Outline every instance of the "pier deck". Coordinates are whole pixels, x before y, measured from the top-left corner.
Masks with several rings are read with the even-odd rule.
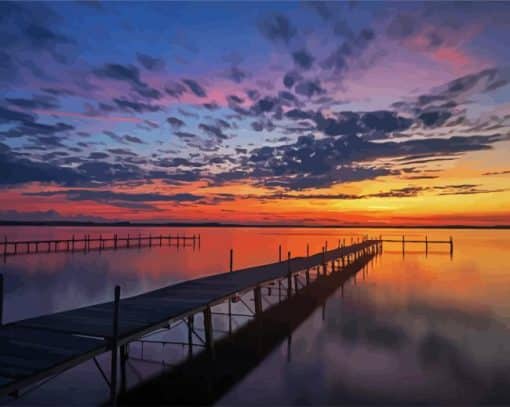
[[[364,255],[379,253],[382,244],[380,240],[373,239],[304,257],[289,258],[285,261],[205,277],[180,283],[128,298],[120,299],[120,289],[116,289],[116,301],[99,304],[10,323],[0,327],[0,396],[10,394],[108,351],[112,351],[112,376],[110,382],[113,398],[116,392],[117,349],[132,341],[169,324],[173,321],[182,319],[203,311],[206,332],[206,340],[210,343],[212,325],[210,307],[229,300],[232,296],[254,290],[255,296],[255,306],[257,310],[257,288],[260,296],[260,286],[278,279],[287,279],[287,288],[292,292],[292,274],[316,267],[322,267],[325,275],[328,262],[340,261],[343,266]],[[335,267],[332,262],[332,271],[339,271]]]

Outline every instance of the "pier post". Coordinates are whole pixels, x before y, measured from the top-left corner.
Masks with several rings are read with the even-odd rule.
[[[117,403],[117,372],[118,340],[119,313],[120,299],[120,286],[117,285],[115,288],[115,293],[113,313],[113,322],[111,344],[111,376],[110,381],[111,403],[114,407]]]
[[[149,237],[149,247],[152,247],[152,236],[150,232]]]
[[[294,287],[296,294],[297,292],[299,287],[298,283],[299,281],[298,277],[298,273],[294,274]]]
[[[406,236],[402,235],[402,254],[405,254],[405,237]]]
[[[121,384],[120,386],[121,392],[125,392],[125,391],[127,387],[126,366],[127,360],[129,356],[128,345],[129,344],[123,344],[125,345],[121,345],[119,350],[120,352],[120,357],[121,379]]]
[[[279,262],[283,261],[282,260],[282,247],[280,243],[279,248]]]
[[[194,321],[194,315],[192,315],[188,317],[188,356],[190,359],[193,355],[193,344],[192,337]]]
[[[306,285],[309,285],[310,283],[310,273],[309,269],[306,269],[305,275],[306,279]]]
[[[291,253],[289,250],[288,255],[288,263],[287,284],[287,298],[290,298],[292,294],[292,284],[291,261]]]
[[[453,245],[453,239],[451,235],[449,239],[450,251],[450,256],[454,255],[453,254],[453,250],[454,248]]]
[[[232,314],[231,316],[232,310],[232,300],[230,296],[229,295],[228,304],[229,324],[229,334],[233,333],[232,332]],[[233,272],[233,249],[230,249],[230,254],[229,271],[232,272]]]
[[[209,351],[212,358],[214,358],[214,345],[213,332],[212,315],[210,307],[208,307],[204,310],[203,314],[204,322],[205,338],[207,350]]]
[[[425,239],[425,254],[428,255],[428,237],[426,234]]]
[[[327,273],[327,267],[325,259],[325,254],[326,250],[325,247],[322,247],[322,259],[323,275],[326,275]]]
[[[199,250],[201,246],[201,238],[199,233],[198,235],[198,246]]]
[[[259,285],[257,285],[254,290],[254,297],[255,311],[255,315],[259,315],[262,311],[261,289]]]
[[[160,248],[162,245],[162,234],[160,234],[159,240],[160,244]]]
[[[309,257],[309,245],[307,242],[306,251],[306,256]]]
[[[4,293],[4,279],[3,274],[0,273],[0,326],[4,325],[3,324],[3,311]]]

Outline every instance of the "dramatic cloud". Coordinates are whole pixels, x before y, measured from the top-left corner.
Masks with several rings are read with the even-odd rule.
[[[198,97],[206,97],[207,95],[206,91],[205,90],[197,81],[190,79],[183,79],[183,83],[187,85],[190,91]]]
[[[286,16],[278,14],[279,15],[273,15],[259,21],[258,26],[262,34],[268,39],[276,42],[280,41],[286,44],[288,44],[292,38],[296,35],[297,31]]]
[[[151,87],[141,80],[138,68],[132,65],[124,65],[111,63],[105,65],[101,68],[94,70],[95,75],[101,78],[105,78],[125,82],[131,85],[132,89],[141,96],[148,99],[159,99],[161,96],[161,92]]]

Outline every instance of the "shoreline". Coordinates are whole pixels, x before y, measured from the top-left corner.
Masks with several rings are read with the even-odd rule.
[[[193,227],[210,228],[281,228],[332,229],[475,229],[487,229],[506,230],[510,229],[510,225],[390,225],[309,225],[287,224],[261,224],[223,223],[207,222],[203,223],[181,222],[154,223],[134,222],[92,222],[60,221],[0,221],[0,226],[27,226],[50,227],[160,227],[170,227],[189,228]]]

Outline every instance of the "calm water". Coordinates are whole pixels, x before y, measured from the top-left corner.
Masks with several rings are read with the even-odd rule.
[[[455,249],[452,259],[447,246],[431,246],[426,257],[423,245],[408,245],[404,258],[399,244],[385,243],[383,255],[374,261],[366,274],[350,281],[327,301],[325,315],[319,309],[292,334],[291,355],[286,343],[279,346],[255,369],[220,399],[219,404],[286,404],[487,402],[510,403],[510,274],[508,264],[510,244],[510,231],[477,230],[305,229],[169,229],[25,228],[0,228],[0,236],[7,235],[9,239],[23,239],[27,237],[58,238],[87,233],[92,235],[127,234],[201,234],[201,248],[194,251],[190,248],[160,247],[99,252],[26,255],[8,258],[0,267],[5,279],[5,320],[10,321],[112,299],[114,285],[121,284],[123,295],[131,295],[187,279],[228,270],[229,249],[234,248],[234,267],[239,268],[277,260],[279,244],[294,255],[304,255],[308,242],[311,252],[319,251],[326,240],[329,247],[335,247],[339,240],[363,235],[414,238],[445,239],[454,237]],[[90,362],[61,376],[13,404],[36,403],[87,404],[103,401],[107,394],[106,387]]]

